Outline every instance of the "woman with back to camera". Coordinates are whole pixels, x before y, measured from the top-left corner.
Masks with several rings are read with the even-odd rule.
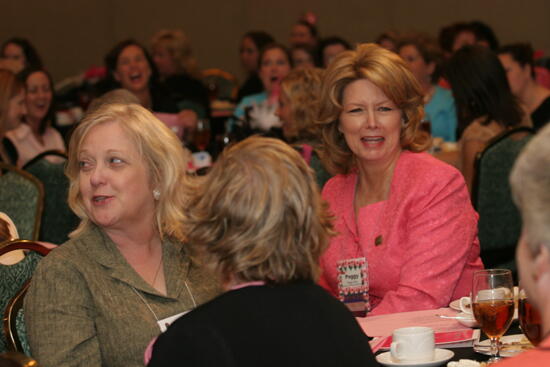
[[[259,68],[259,58],[261,50],[267,45],[273,43],[274,41],[273,37],[267,33],[262,31],[249,31],[242,38],[239,50],[240,59],[242,66],[245,70],[247,77],[245,81],[239,89],[237,99],[238,103],[243,97],[254,94],[260,93],[265,89],[258,74]]]
[[[17,161],[17,149],[10,140],[5,137],[6,132],[16,128],[21,124],[26,111],[24,86],[11,71],[0,69],[0,161],[8,164],[15,165]]]
[[[321,199],[311,170],[295,150],[280,140],[253,136],[227,149],[205,179],[197,182],[188,210],[186,233],[195,255],[216,271],[227,292],[179,319],[155,343],[149,367],[181,365],[205,366],[376,366],[367,338],[349,311],[340,303],[315,284],[319,271],[318,261],[332,233],[332,222],[326,204]]]
[[[522,123],[522,111],[510,89],[504,69],[497,56],[490,50],[482,46],[466,46],[456,52],[449,61],[447,72],[447,78],[451,85],[455,99],[457,112],[459,131],[462,135],[459,140],[460,166],[470,192],[472,188],[474,172],[474,164],[476,155],[483,150],[491,139],[509,129],[518,126]],[[528,121],[523,123],[528,125]]]
[[[331,176],[324,167],[319,158],[318,152],[321,145],[318,127],[315,122],[319,100],[319,96],[323,73],[323,69],[313,68],[308,68],[304,69],[296,69],[292,71],[285,77],[281,83],[281,93],[279,101],[279,106],[277,110],[277,116],[282,120],[282,129],[285,140],[297,149],[314,170],[319,187],[322,188],[326,182]]]
[[[534,51],[529,44],[518,43],[504,46],[498,50],[498,56],[506,72],[511,91],[519,100],[525,113],[530,116],[534,129],[538,130],[550,121],[550,90],[537,83],[535,79]]]
[[[469,294],[473,272],[483,268],[479,255],[479,242],[477,238],[477,215],[471,205],[464,179],[458,170],[422,152],[428,145],[427,136],[418,129],[423,116],[422,92],[414,76],[399,56],[374,44],[362,44],[355,50],[342,53],[330,65],[325,74],[321,91],[319,119],[324,144],[323,151],[325,166],[337,174],[324,185],[323,194],[336,217],[335,228],[339,235],[333,238],[327,251],[321,258],[322,273],[320,283],[360,316],[369,310],[372,315],[445,307],[452,300]],[[361,284],[349,283],[346,274],[352,277],[360,276]]]
[[[210,107],[209,102],[208,91],[201,81],[201,73],[196,59],[193,54],[190,41],[186,34],[180,30],[161,30],[152,37],[151,44],[151,49],[152,57],[160,76],[160,80],[170,93],[177,104],[179,110],[183,110],[187,109],[195,111],[200,118],[205,118],[209,116]]]
[[[18,153],[17,166],[22,167],[30,160],[42,152],[50,150],[56,150],[63,153],[66,151],[64,141],[60,133],[52,127],[55,119],[55,115],[53,99],[53,82],[50,75],[45,70],[37,69],[26,69],[18,76],[25,83],[25,94],[26,112],[23,124],[20,125],[6,134],[16,148]],[[55,160],[55,158],[49,158]]]
[[[187,199],[182,183],[186,181],[186,156],[177,137],[147,110],[138,105],[107,104],[87,115],[72,134],[66,171],[70,180],[69,201],[72,210],[81,218],[81,223],[69,241],[52,252],[38,265],[25,301],[25,320],[32,354],[43,366],[142,366],[142,354],[149,341],[163,330],[170,319],[210,299],[218,293],[218,285],[205,270],[192,263],[182,242],[184,236],[181,227]]]
[[[457,120],[454,99],[450,90],[441,87],[437,85],[440,74],[440,64],[442,60],[442,55],[437,45],[436,41],[425,35],[417,34],[419,35],[410,35],[399,43],[397,52],[407,63],[420,84],[424,95],[425,120],[429,121],[431,128],[431,136],[443,138],[446,141],[455,142],[456,138]]]

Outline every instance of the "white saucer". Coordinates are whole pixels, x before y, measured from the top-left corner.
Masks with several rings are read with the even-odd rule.
[[[391,357],[391,353],[389,352],[382,353],[376,356],[376,360],[381,364],[385,366],[413,367],[433,367],[441,365],[446,362],[450,360],[454,356],[454,352],[446,349],[435,348],[434,358],[432,361],[414,362],[395,362]]]
[[[515,334],[511,335],[507,335],[500,338],[502,344],[500,354],[503,357],[512,357],[526,350],[531,348],[529,341],[525,338],[523,334]],[[490,340],[486,339],[473,346],[474,351],[481,354],[490,355]]]
[[[449,305],[450,308],[457,311],[461,312],[460,303],[460,299],[459,299],[452,301]]]
[[[463,325],[472,328],[479,326],[476,320],[472,314],[464,313],[465,312],[461,312],[456,315],[457,317],[456,321]]]

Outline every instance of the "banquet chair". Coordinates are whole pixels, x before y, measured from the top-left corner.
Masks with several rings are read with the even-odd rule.
[[[37,156],[24,165],[23,169],[30,173],[41,181],[43,185],[45,194],[44,201],[44,207],[41,219],[41,224],[38,240],[59,244],[66,242],[68,239],[68,234],[74,230],[78,225],[79,221],[78,217],[72,212],[67,202],[69,183],[68,179],[64,173],[65,163],[68,157],[62,152],[54,150],[50,150],[42,153]],[[53,162],[49,160],[52,156],[59,160]]]
[[[236,77],[230,73],[220,69],[214,68],[202,70],[202,81],[211,93],[215,91],[215,100],[222,100],[235,101],[238,90],[238,83]]]
[[[31,277],[38,262],[42,256],[46,256],[50,250],[33,241],[16,239],[0,243],[0,256],[14,251],[25,250],[29,250],[24,259],[15,265],[7,266],[0,266],[0,272],[2,276],[0,280],[0,288],[2,291],[0,301],[5,308],[3,308],[3,328],[7,350],[18,352],[30,355],[30,351],[26,336],[23,315],[23,300],[29,286]]]
[[[3,367],[13,367],[11,366],[18,367],[40,367],[37,361],[26,355],[21,353],[15,352],[0,353],[0,366]]]
[[[0,210],[6,213],[13,221],[19,233],[19,237],[36,240],[38,239],[43,208],[44,196],[44,191],[42,183],[35,177],[29,173],[7,164],[0,162]]]
[[[481,252],[481,257],[486,268],[504,268],[511,269],[516,278],[517,272],[515,261],[515,249],[521,230],[521,217],[513,202],[509,182],[509,176],[515,161],[520,152],[534,134],[533,128],[520,127],[508,131],[494,138],[483,151],[479,153],[476,159],[472,195],[473,206],[479,214],[478,230]]]

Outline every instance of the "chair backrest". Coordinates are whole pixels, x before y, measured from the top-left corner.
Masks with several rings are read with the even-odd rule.
[[[506,132],[493,139],[477,157],[475,165],[475,172],[472,195],[474,207],[479,212],[478,233],[480,243],[482,260],[487,268],[502,267],[511,269],[515,274],[516,270],[515,261],[515,248],[521,232],[521,217],[513,202],[509,182],[509,176],[515,161],[522,149],[535,133],[531,128],[521,127]]]
[[[202,81],[211,93],[215,93],[217,100],[226,100],[235,101],[237,96],[238,88],[238,82],[235,76],[230,73],[220,69],[214,68],[202,70]]]
[[[44,207],[42,215],[39,237],[40,240],[59,244],[66,242],[68,239],[68,234],[74,230],[78,225],[79,219],[72,211],[69,206],[67,201],[69,184],[69,179],[64,175],[65,164],[67,157],[65,154],[55,151],[48,151],[42,153],[27,163],[23,168],[41,181],[43,185],[45,194],[44,201]],[[55,157],[62,160],[55,163],[49,160],[50,157]]]
[[[18,240],[3,241],[0,245],[0,256],[12,251],[23,250],[29,251],[24,260],[17,264],[8,266],[2,266],[1,270],[3,274],[0,280],[2,289],[1,300],[3,309],[3,326],[5,339],[1,343],[5,343],[6,350],[24,353],[30,355],[28,344],[26,337],[22,312],[23,300],[29,286],[33,271],[40,257],[39,255],[45,256],[51,251],[34,241],[22,240]],[[4,307],[5,300],[7,302]]]
[[[0,366],[5,367],[10,366],[10,367],[14,366],[21,367],[40,367],[37,361],[26,355],[21,353],[15,352],[0,353]]]
[[[44,191],[42,183],[35,177],[29,173],[7,164],[0,162],[0,210],[6,213],[13,221],[19,233],[20,238],[26,238],[36,240],[38,239],[43,208],[44,196]]]

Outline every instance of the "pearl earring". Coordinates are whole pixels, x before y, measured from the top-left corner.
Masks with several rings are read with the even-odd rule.
[[[158,201],[160,197],[160,193],[161,194],[159,190],[158,189],[154,189],[153,191],[153,195],[154,199]]]

